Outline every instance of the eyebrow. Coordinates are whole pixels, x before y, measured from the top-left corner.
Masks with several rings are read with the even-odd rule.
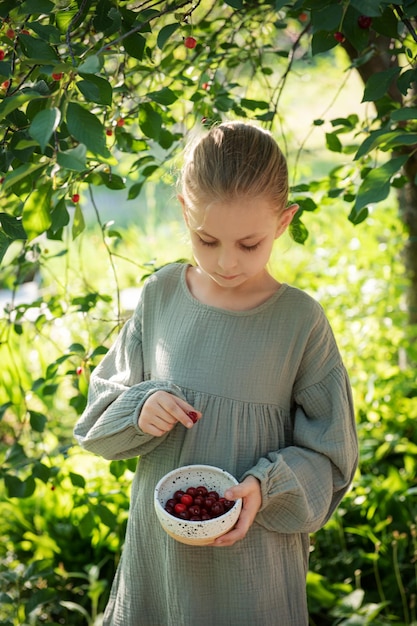
[[[237,241],[241,242],[252,239],[262,236],[262,234],[260,233],[253,233]],[[217,240],[217,238],[212,235],[208,233],[202,228],[197,228],[196,231],[197,232],[206,236],[213,239]]]

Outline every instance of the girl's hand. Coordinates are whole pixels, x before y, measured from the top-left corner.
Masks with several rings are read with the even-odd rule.
[[[161,436],[173,429],[177,422],[182,423],[186,428],[191,428],[196,421],[203,415],[186,402],[179,398],[165,391],[157,391],[150,396],[144,403],[139,416],[138,423],[139,428],[145,433],[155,436]]]
[[[228,500],[235,500],[239,498],[243,499],[241,514],[234,528],[229,532],[215,540],[211,545],[216,546],[230,546],[244,538],[253,522],[257,513],[261,506],[262,500],[260,482],[253,476],[248,476],[238,485],[226,491],[224,495]]]

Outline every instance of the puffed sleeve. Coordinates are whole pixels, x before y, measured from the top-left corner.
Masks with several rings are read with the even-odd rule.
[[[138,419],[142,407],[149,396],[159,390],[163,390],[185,399],[179,387],[171,383],[158,380],[144,380],[141,323],[141,303],[139,303],[134,315],[124,326],[116,341],[99,365],[93,371],[90,381],[87,406],[74,428],[74,435],[79,444],[84,448],[107,459],[117,460],[146,454],[158,446],[167,436],[155,437],[145,433],[138,427]]]
[[[260,480],[262,495],[262,506],[255,520],[267,529],[283,533],[302,532],[312,533],[323,526],[332,514],[352,482],[358,462],[358,445],[351,389],[347,374],[341,359],[331,330],[326,319],[320,316],[320,320],[313,328],[306,346],[294,387],[293,440],[291,445],[270,453],[258,461],[245,475],[253,475]]]

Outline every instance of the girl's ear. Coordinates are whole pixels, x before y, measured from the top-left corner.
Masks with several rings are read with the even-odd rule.
[[[299,205],[295,204],[292,204],[284,210],[280,218],[276,233],[275,238],[277,238],[283,234],[287,229],[299,208]]]
[[[184,219],[188,227],[188,214],[186,208],[185,201],[183,196],[179,194],[178,197],[177,195],[179,201],[182,206],[182,211]]]

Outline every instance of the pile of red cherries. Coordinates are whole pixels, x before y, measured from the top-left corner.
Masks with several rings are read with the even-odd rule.
[[[235,502],[219,496],[218,492],[214,491],[209,491],[205,486],[201,485],[196,487],[188,487],[185,491],[177,489],[172,498],[168,499],[165,505],[165,510],[170,514],[180,519],[194,521],[206,521],[220,516],[227,512],[234,506]]]

